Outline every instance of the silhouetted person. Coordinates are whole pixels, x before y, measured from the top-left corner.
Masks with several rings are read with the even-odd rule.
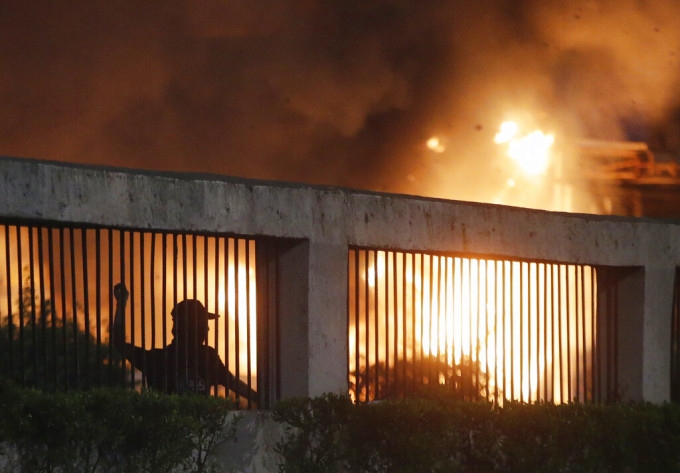
[[[219,315],[208,312],[200,301],[193,299],[184,300],[176,304],[171,313],[173,320],[172,332],[173,340],[163,348],[144,349],[125,342],[124,329],[126,307],[129,293],[123,282],[114,286],[114,294],[116,301],[116,308],[113,326],[112,341],[117,350],[138,369],[142,371],[149,387],[170,393],[199,392],[208,393],[211,386],[219,384],[245,398],[257,402],[257,393],[231,374],[219,357],[217,350],[207,344],[208,336],[208,319],[218,319]]]

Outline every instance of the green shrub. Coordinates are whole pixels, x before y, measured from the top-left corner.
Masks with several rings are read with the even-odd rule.
[[[180,471],[203,472],[209,470],[211,454],[217,445],[233,437],[238,416],[226,421],[235,406],[227,399],[197,395],[169,395],[151,392],[140,393],[116,388],[103,388],[84,391],[46,393],[32,389],[20,388],[11,382],[0,382],[0,440],[2,446],[0,463],[4,463],[9,471],[36,472],[156,472]]]
[[[655,405],[640,403],[605,405],[566,404],[559,405],[508,403],[502,408],[486,402],[465,402],[434,396],[428,399],[377,402],[369,404],[354,404],[345,396],[326,395],[315,399],[299,399],[280,402],[274,409],[275,420],[286,424],[286,435],[276,448],[282,457],[281,472],[452,472],[525,473],[554,472],[568,473],[649,472],[662,473],[680,471],[680,405]]]

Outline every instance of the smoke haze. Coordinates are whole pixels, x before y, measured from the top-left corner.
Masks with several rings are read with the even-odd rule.
[[[6,155],[161,170],[207,172],[256,178],[298,181],[476,200],[485,199],[479,188],[496,186],[493,170],[500,165],[489,145],[499,123],[511,114],[528,114],[537,125],[555,129],[569,137],[642,140],[675,152],[680,151],[679,112],[680,4],[670,0],[563,1],[467,0],[316,0],[294,1],[197,0],[93,1],[76,0],[63,2],[7,1],[0,4],[0,154]],[[424,145],[431,134],[447,137],[447,152],[435,156]]]

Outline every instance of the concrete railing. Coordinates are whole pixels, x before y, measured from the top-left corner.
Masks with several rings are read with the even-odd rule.
[[[670,398],[671,319],[675,270],[680,263],[680,226],[669,222],[548,212],[492,205],[303,185],[230,178],[221,176],[158,173],[0,157],[0,218],[69,222],[140,229],[213,232],[282,239],[277,251],[278,270],[286,276],[280,280],[278,308],[282,330],[281,373],[281,396],[347,392],[347,313],[348,247],[353,245],[385,249],[446,252],[626,268],[621,273],[619,351],[621,393],[627,398],[661,402]]]

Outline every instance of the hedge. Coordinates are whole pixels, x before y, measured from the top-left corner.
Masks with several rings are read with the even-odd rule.
[[[484,402],[466,402],[438,397],[354,405],[347,396],[329,394],[317,398],[291,399],[277,403],[271,416],[282,425],[283,436],[275,447],[281,458],[280,473],[386,472],[555,473],[599,473],[680,472],[680,406],[673,404],[624,403],[608,405],[576,404],[559,405],[506,403],[503,407]],[[46,393],[0,381],[0,470],[18,472],[204,472],[212,469],[211,455],[219,444],[234,438],[238,415],[231,416],[233,405],[226,399],[204,396],[180,396],[106,388],[83,391]]]
[[[384,472],[398,473],[417,472],[523,473],[556,472],[601,473],[680,472],[680,406],[671,404],[657,405],[642,403],[604,405],[569,404],[561,405],[506,403],[503,408],[484,402],[466,402],[443,399],[388,401],[366,404],[353,404],[347,396],[326,395],[315,399],[293,399],[279,403],[274,410],[274,419],[286,425],[286,436],[276,447],[283,460],[280,469],[281,473]]]
[[[0,381],[0,470],[27,472],[167,472],[171,471],[198,472],[209,471],[211,454],[219,444],[234,437],[238,416],[228,417],[234,406],[230,401],[222,398],[197,395],[169,395],[150,392],[139,393],[121,388],[101,388],[83,391],[61,392],[45,392],[19,387],[9,381]]]

